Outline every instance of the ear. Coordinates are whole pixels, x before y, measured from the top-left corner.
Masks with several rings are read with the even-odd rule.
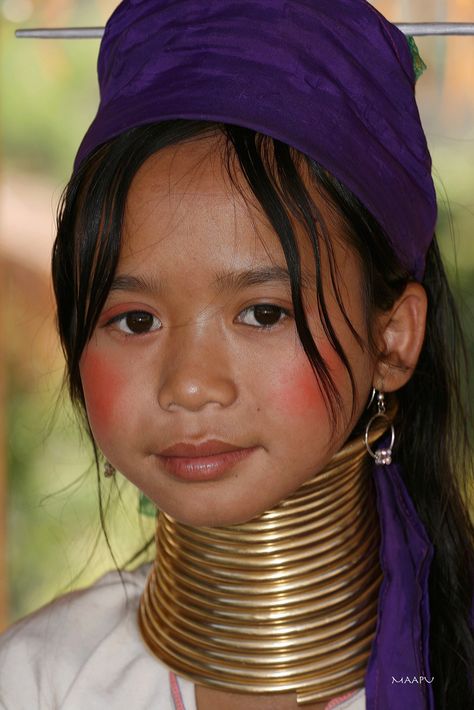
[[[382,314],[379,320],[379,337],[378,341],[381,353],[375,365],[373,386],[385,392],[396,391],[405,385],[411,377],[417,364],[424,340],[426,327],[427,303],[427,296],[424,288],[418,283],[410,282],[391,310]]]

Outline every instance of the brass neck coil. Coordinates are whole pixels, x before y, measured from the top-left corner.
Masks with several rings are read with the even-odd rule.
[[[143,638],[153,653],[173,670],[199,684],[230,692],[251,693],[284,693],[296,691],[299,706],[326,700],[362,686],[376,626],[378,597],[382,576],[379,560],[380,535],[371,462],[362,441],[345,446],[322,471],[274,508],[246,523],[222,528],[197,528],[178,523],[164,513],[159,513],[156,536],[157,556],[146,583],[139,610],[139,623]]]

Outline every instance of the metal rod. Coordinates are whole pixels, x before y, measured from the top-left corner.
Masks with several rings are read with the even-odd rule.
[[[457,35],[474,36],[474,22],[472,23],[398,23],[397,25],[402,32],[407,35],[418,36]],[[44,28],[24,29],[16,30],[15,34],[17,38],[72,39],[95,38],[101,38],[104,33],[104,27],[94,27],[82,28],[78,27],[76,28]]]
[[[81,28],[40,28],[16,30],[15,35],[18,38],[30,38],[53,39],[89,39],[102,38],[104,31],[104,27],[95,27]]]
[[[404,34],[414,36],[438,36],[443,35],[448,36],[463,35],[465,36],[474,35],[474,23],[398,23],[397,26]]]

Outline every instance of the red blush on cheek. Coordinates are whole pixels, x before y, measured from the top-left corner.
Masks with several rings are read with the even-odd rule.
[[[278,390],[276,394],[278,401],[275,403],[280,411],[285,411],[288,415],[302,417],[310,413],[317,413],[325,411],[324,399],[317,381],[312,369],[310,367],[297,370],[289,369],[283,379],[284,383]]]
[[[313,414],[324,416],[327,411],[327,406],[319,383],[307,359],[304,364],[297,366],[289,366],[282,374],[279,387],[275,394],[275,403],[279,410],[283,411],[292,416],[303,417]],[[337,387],[337,372],[340,366],[340,362],[336,355],[323,356],[332,376],[336,374],[335,383]]]
[[[109,359],[95,351],[89,346],[82,356],[80,367],[81,377],[89,421],[94,434],[100,436],[100,433],[108,430],[112,423],[118,400],[125,384],[125,378],[121,371]]]

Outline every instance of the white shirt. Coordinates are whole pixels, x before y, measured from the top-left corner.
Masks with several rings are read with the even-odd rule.
[[[123,572],[123,586],[117,571],[108,573],[87,589],[67,594],[17,623],[0,637],[0,709],[5,710],[135,710],[175,710],[169,679],[169,669],[153,655],[141,638],[137,622],[139,601],[150,565],[144,565],[131,572]],[[197,710],[194,685],[191,681],[177,676],[185,710]],[[365,710],[365,691],[361,689],[347,700],[327,707],[341,710]]]

